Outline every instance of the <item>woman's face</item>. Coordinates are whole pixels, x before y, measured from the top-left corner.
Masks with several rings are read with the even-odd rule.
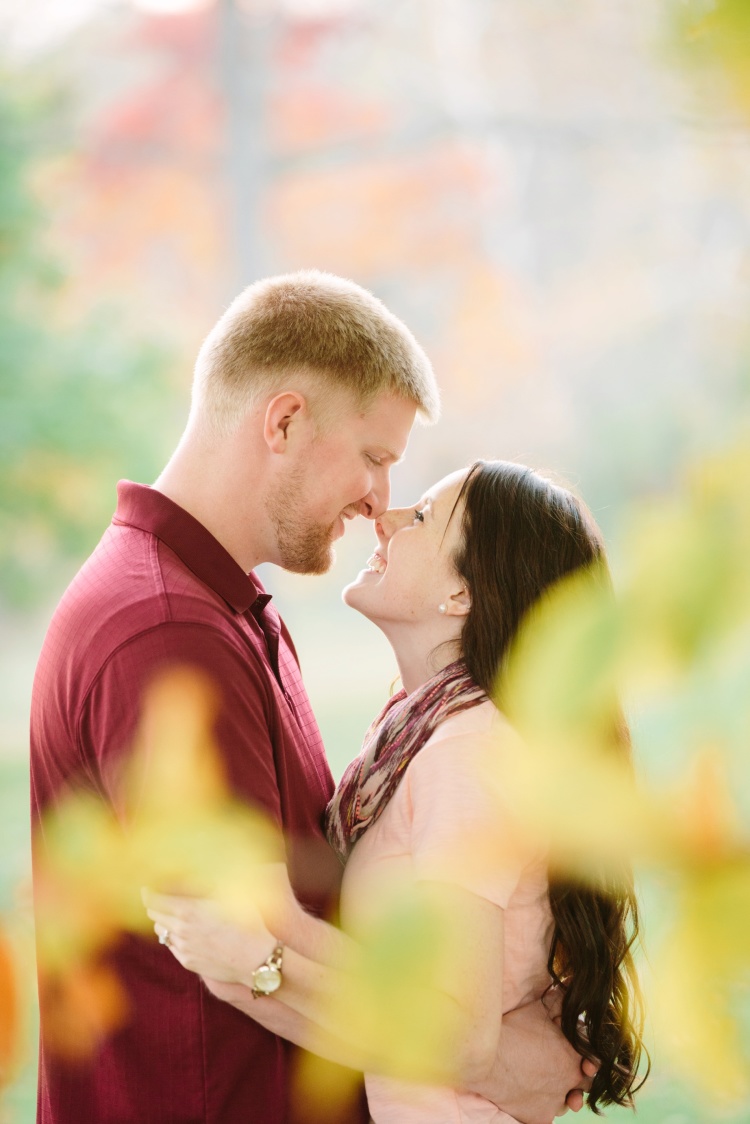
[[[344,591],[343,598],[346,604],[356,609],[375,623],[435,623],[442,617],[448,619],[466,616],[468,597],[452,561],[460,543],[463,503],[453,510],[468,471],[464,468],[446,477],[431,488],[413,507],[387,510],[375,523],[377,546],[366,567]]]

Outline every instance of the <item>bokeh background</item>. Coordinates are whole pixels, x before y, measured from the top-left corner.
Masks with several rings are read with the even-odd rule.
[[[29,946],[27,712],[35,659],[55,601],[110,519],[118,477],[153,480],[179,435],[186,413],[193,357],[202,338],[239,287],[265,274],[306,267],[332,270],[368,286],[408,323],[435,361],[445,410],[437,428],[415,430],[406,462],[394,472],[394,500],[406,504],[439,476],[480,455],[517,459],[558,472],[582,491],[609,539],[616,572],[632,506],[671,491],[690,462],[739,439],[750,409],[750,3],[742,0],[223,0],[0,0],[0,911],[19,948]],[[264,573],[298,643],[305,675],[336,775],[356,751],[364,729],[387,695],[396,668],[383,638],[341,605],[340,590],[370,554],[371,527],[350,527],[333,571],[321,579]],[[644,1124],[697,1124],[712,1117],[711,1105],[658,1064],[639,1111]],[[0,1109],[0,1121],[27,1124],[35,1118],[34,992],[28,974],[24,1055]],[[659,881],[652,876],[644,888],[647,936],[667,923]],[[724,1120],[750,1121],[749,1106],[733,1108]],[[658,772],[664,762],[646,758],[641,767]],[[709,20],[725,15],[723,39]]]

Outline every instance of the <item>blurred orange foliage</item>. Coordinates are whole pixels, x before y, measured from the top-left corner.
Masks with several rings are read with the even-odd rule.
[[[474,212],[466,203],[477,195],[488,175],[482,159],[466,145],[448,143],[427,153],[358,162],[299,174],[281,180],[269,210],[284,259],[312,263],[324,260],[328,268],[343,274],[389,275],[395,262],[408,263],[419,272],[441,266],[451,258],[457,266],[475,252],[478,235]]]
[[[94,961],[69,966],[49,979],[40,977],[40,987],[44,987],[45,1003],[45,1034],[50,1048],[69,1060],[78,1060],[90,1056],[105,1038],[125,1022],[128,1011],[127,997],[116,975],[110,970]]]
[[[16,1055],[19,1026],[19,999],[14,960],[9,942],[0,929],[0,1089],[9,1083]]]

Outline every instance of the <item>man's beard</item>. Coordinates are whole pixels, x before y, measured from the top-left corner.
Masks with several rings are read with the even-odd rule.
[[[315,523],[307,518],[303,496],[302,477],[300,473],[293,476],[268,497],[266,504],[268,513],[275,531],[280,565],[288,571],[306,574],[323,574],[329,570],[336,558],[332,544],[336,521],[326,526]]]

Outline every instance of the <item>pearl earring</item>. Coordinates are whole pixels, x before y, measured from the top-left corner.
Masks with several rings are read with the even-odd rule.
[[[441,603],[438,607],[438,611],[442,614],[446,613],[447,609],[447,607],[445,603]]]

